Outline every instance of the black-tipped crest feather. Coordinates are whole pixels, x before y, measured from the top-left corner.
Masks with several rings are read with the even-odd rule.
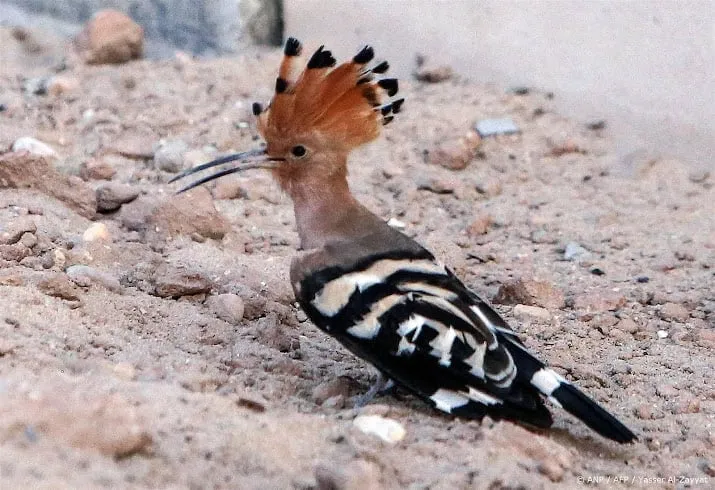
[[[299,56],[302,50],[302,46],[300,42],[295,38],[289,37],[285,44],[284,51],[285,56]]]
[[[382,79],[377,82],[379,86],[385,90],[390,97],[395,95],[398,91],[398,80],[393,78],[387,79]]]
[[[363,65],[371,61],[374,57],[374,51],[372,47],[367,44],[360,52],[353,57],[353,62],[357,64]]]

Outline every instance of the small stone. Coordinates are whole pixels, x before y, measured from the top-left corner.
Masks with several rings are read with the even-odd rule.
[[[446,168],[452,170],[463,170],[475,158],[481,139],[476,132],[469,132],[465,137],[453,140],[449,140],[441,143],[427,153],[427,157],[428,163]]]
[[[689,310],[682,305],[675,303],[669,302],[662,305],[658,313],[661,318],[667,321],[671,321],[684,322],[690,318],[690,314]]]
[[[399,229],[403,229],[406,228],[406,224],[403,222],[393,217],[388,220],[387,225],[393,228]]]
[[[296,318],[298,322],[302,323],[308,320],[307,316],[303,310],[298,310],[296,314]]]
[[[38,284],[38,289],[45,294],[51,296],[71,301],[78,301],[80,298],[79,294],[80,290],[68,277],[67,275],[60,273],[55,273],[42,280]]]
[[[425,176],[417,178],[417,188],[420,190],[426,190],[438,194],[450,194],[454,192],[457,182],[450,179],[442,179],[434,177],[428,177]]]
[[[144,35],[143,28],[122,12],[115,10],[107,9],[96,13],[75,40],[76,44],[84,59],[89,64],[117,64],[140,58],[143,52]]]
[[[83,234],[83,239],[85,242],[104,241],[111,241],[111,235],[106,225],[103,223],[96,222],[98,223],[94,223],[87,228]]]
[[[19,243],[9,245],[0,245],[0,260],[4,260],[14,262],[19,262],[26,257],[30,256],[32,253],[30,249]]]
[[[188,150],[187,144],[180,140],[162,140],[154,154],[154,164],[157,169],[172,173],[176,173],[181,171],[186,167],[185,156]]]
[[[672,385],[666,384],[656,385],[656,394],[661,397],[667,399],[672,399],[676,398],[679,394],[679,390]]]
[[[57,75],[52,77],[47,81],[46,88],[48,94],[52,96],[58,96],[74,92],[79,88],[79,82],[76,78],[68,76]]]
[[[388,443],[393,444],[402,440],[406,434],[404,427],[397,421],[377,415],[359,415],[353,421],[353,425],[359,430],[364,433],[372,435],[377,437]]]
[[[325,463],[321,463],[316,466],[314,472],[317,487],[316,490],[379,490],[385,487],[381,482],[381,473],[380,468],[375,462],[359,459],[351,462],[346,465],[335,464],[335,462]]]
[[[345,377],[339,377],[334,379],[322,382],[312,390],[311,396],[314,402],[318,405],[322,405],[326,400],[339,395],[345,398],[349,397],[350,391],[350,380]]]
[[[108,273],[99,271],[92,267],[84,265],[72,265],[65,270],[67,275],[76,285],[83,287],[88,287],[94,284],[100,285],[110,291],[117,292],[122,292],[122,287],[118,279]]]
[[[565,298],[563,293],[557,288],[549,282],[526,278],[521,278],[501,285],[493,302],[503,304],[518,304],[556,309],[564,308],[565,304]]]
[[[158,267],[155,272],[153,280],[155,287],[155,292],[156,296],[167,298],[177,298],[182,296],[186,296],[200,294],[206,294],[210,292],[212,285],[209,280],[197,272],[188,271],[164,264]]]
[[[209,297],[207,301],[207,305],[219,319],[221,319],[233,325],[239,325],[243,319],[245,306],[242,298],[235,294],[227,293]]]
[[[22,237],[20,238],[19,243],[29,249],[33,248],[38,242],[36,235],[30,232],[25,232],[27,233],[23,233]]]
[[[485,119],[477,122],[475,128],[478,133],[482,138],[491,136],[512,134],[519,133],[520,129],[512,119],[506,118],[499,119]]]
[[[418,81],[426,83],[440,83],[448,80],[453,77],[453,71],[451,67],[447,65],[435,66],[428,66],[419,67],[413,74],[414,78]]]
[[[58,158],[56,151],[50,146],[43,142],[31,137],[23,137],[16,139],[12,146],[12,151],[17,152],[21,152],[25,151],[34,155],[37,156],[52,158]]]
[[[601,313],[607,311],[616,311],[623,307],[626,303],[626,299],[624,295],[618,292],[604,291],[591,291],[591,292],[580,295],[575,298],[574,305],[574,310],[579,310],[585,313]]]
[[[80,177],[85,180],[111,180],[116,175],[116,171],[114,167],[108,163],[102,160],[91,159],[86,161],[81,164],[79,172]]]
[[[131,185],[116,183],[111,183],[100,186],[96,191],[97,199],[97,210],[100,212],[111,212],[119,209],[121,205],[132,201],[137,198],[139,194],[139,190]]]
[[[248,193],[245,184],[240,180],[228,178],[223,178],[217,180],[211,191],[213,195],[214,199],[220,200],[225,199],[244,199],[248,197]]]
[[[616,325],[616,329],[617,328],[622,331],[627,333],[632,334],[636,332],[640,329],[639,325],[632,320],[627,318],[620,320]]]
[[[21,216],[16,218],[4,225],[0,223],[0,244],[10,245],[18,242],[26,232],[33,234],[37,231],[37,229],[35,222],[33,218],[29,216]]]
[[[552,459],[548,459],[543,461],[539,462],[538,467],[539,472],[543,474],[549,478],[553,482],[558,482],[562,480],[565,473],[565,469],[556,461]]]
[[[129,381],[136,379],[136,370],[133,365],[127,362],[119,362],[113,366],[112,370],[117,377],[124,380]]]
[[[249,396],[244,394],[239,397],[236,402],[237,406],[259,413],[265,412],[267,408],[265,400],[261,400],[253,396]]]
[[[221,239],[230,229],[230,224],[216,209],[210,193],[206,188],[202,187],[185,193],[170,196],[152,211],[148,219],[149,223],[153,225],[158,233],[163,233],[172,236],[182,234],[189,235],[196,232],[208,238]]]
[[[591,255],[591,252],[575,242],[571,242],[566,245],[564,253],[564,259],[568,261],[572,261],[579,262],[587,258]]]
[[[544,308],[519,304],[513,308],[513,314],[516,319],[523,321],[538,321],[547,322],[551,320],[551,314]]]
[[[658,330],[657,333],[658,338],[660,339],[664,339],[668,337],[668,332],[663,330]]]
[[[467,235],[471,237],[478,237],[476,236],[487,234],[492,223],[492,219],[491,215],[487,214],[481,214],[477,216],[467,228]]]

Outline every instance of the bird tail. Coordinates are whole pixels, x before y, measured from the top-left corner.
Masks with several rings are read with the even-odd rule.
[[[622,443],[632,442],[637,439],[634,433],[607,411],[556,372],[548,368],[527,351],[516,336],[507,332],[500,332],[502,339],[512,356],[517,367],[518,376],[523,382],[528,383],[549,399],[553,403],[562,408],[580,420],[586,425],[604,437]]]

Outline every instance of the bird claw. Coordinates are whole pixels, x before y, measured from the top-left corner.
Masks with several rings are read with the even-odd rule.
[[[388,378],[380,372],[377,377],[376,381],[372,385],[366,393],[358,397],[354,405],[355,408],[361,408],[371,402],[378,393],[384,393],[394,388],[395,384],[392,379]]]

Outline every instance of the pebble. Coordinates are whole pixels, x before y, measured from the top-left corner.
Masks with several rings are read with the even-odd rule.
[[[702,169],[703,170],[694,170],[689,173],[688,177],[691,182],[696,183],[702,183],[706,181],[710,176],[710,171]]]
[[[116,174],[116,169],[108,163],[102,160],[91,159],[86,161],[81,164],[79,172],[80,177],[86,180],[111,180]]]
[[[69,278],[66,274],[60,273],[52,273],[50,276],[43,279],[38,283],[38,289],[46,295],[60,298],[71,301],[78,301],[80,298],[79,294],[80,290]]]
[[[75,43],[87,64],[117,64],[140,58],[143,52],[144,36],[143,28],[122,12],[110,9],[106,9],[95,13],[83,30],[75,39]]]
[[[659,339],[663,339],[667,338],[669,334],[667,331],[663,330],[658,330],[657,333],[657,335]]]
[[[338,377],[321,383],[312,390],[311,397],[316,404],[321,405],[329,399],[338,396],[345,398],[349,397],[350,391],[350,380],[345,377]]]
[[[227,293],[214,296],[210,296],[207,301],[207,305],[218,318],[234,325],[240,324],[244,316],[244,311],[245,307],[243,299],[235,294]]]
[[[138,197],[139,193],[139,189],[127,184],[115,183],[111,183],[100,186],[96,191],[97,201],[97,210],[100,212],[111,212],[119,209],[121,205],[132,201]]]
[[[172,173],[176,173],[182,171],[186,166],[186,162],[185,155],[188,151],[188,147],[186,143],[180,140],[163,140],[159,142],[158,147],[154,153],[154,164],[157,169]]]
[[[127,381],[131,381],[135,379],[137,375],[136,370],[133,365],[127,362],[119,362],[113,366],[112,370],[115,375],[119,378]]]
[[[458,139],[450,140],[441,143],[427,153],[427,159],[428,163],[446,168],[452,170],[464,170],[476,156],[481,139],[477,133],[472,131],[463,137]]]
[[[182,296],[186,296],[200,294],[206,294],[210,292],[212,285],[210,281],[198,272],[187,271],[165,264],[158,267],[154,274],[153,280],[156,296],[167,298],[177,298]]]
[[[544,308],[520,304],[517,304],[513,309],[513,316],[519,320],[524,321],[542,321],[546,322],[551,320],[551,315],[549,311]]]
[[[116,292],[122,292],[122,287],[118,279],[108,273],[99,271],[92,267],[85,265],[72,265],[65,270],[67,275],[76,285],[83,287],[88,287],[93,284],[98,284],[111,291]]]
[[[362,459],[358,459],[346,464],[337,464],[334,462],[317,464],[314,470],[314,475],[316,482],[316,490],[380,490],[385,488],[381,481],[381,470],[377,463]]]
[[[41,141],[31,137],[21,137],[14,141],[12,147],[12,151],[17,152],[25,151],[37,156],[53,158],[57,158],[58,156],[55,150],[47,144]]]
[[[571,242],[566,245],[564,253],[564,259],[568,261],[574,261],[579,262],[587,258],[591,255],[591,252],[575,242]]]
[[[357,429],[366,434],[372,435],[377,437],[388,443],[393,444],[402,440],[406,436],[406,431],[402,425],[395,420],[376,415],[359,415],[353,420],[353,424]]]
[[[403,229],[406,228],[406,224],[403,222],[393,217],[388,220],[387,225],[393,228],[399,229]]]
[[[454,192],[457,184],[456,180],[424,176],[417,178],[417,188],[420,190],[426,190],[438,194],[450,194]]]
[[[162,202],[153,210],[148,218],[149,223],[153,225],[157,232],[173,236],[181,234],[190,235],[195,232],[207,238],[220,239],[230,230],[230,224],[216,209],[211,195],[208,189],[201,187],[188,192],[177,195],[172,195]]]
[[[487,234],[491,225],[493,221],[491,215],[487,214],[478,214],[474,219],[468,227],[466,231],[468,236],[474,237]]]
[[[46,86],[46,90],[49,95],[54,96],[58,96],[76,91],[79,87],[79,82],[76,78],[68,76],[57,75],[47,79]]]
[[[623,307],[626,303],[626,298],[622,293],[609,291],[591,291],[591,292],[577,296],[574,302],[574,309],[587,313],[601,313],[605,311],[616,311]]]
[[[662,305],[658,313],[661,318],[667,321],[671,321],[684,322],[690,318],[690,314],[689,310],[682,305],[676,303],[668,302]]]
[[[476,131],[482,138],[491,136],[512,134],[519,133],[520,129],[512,119],[508,118],[502,118],[498,119],[486,119],[478,121],[475,126]]]
[[[9,245],[0,245],[0,260],[4,260],[14,262],[19,262],[26,257],[30,256],[32,253],[30,249],[19,243]]]
[[[14,219],[5,225],[0,224],[0,244],[10,245],[16,243],[27,233],[33,234],[37,231],[37,227],[33,218],[28,216],[21,216]]]
[[[624,318],[617,323],[615,327],[620,330],[627,333],[632,334],[636,332],[640,329],[639,325],[632,320],[627,318]]]
[[[107,227],[104,223],[96,222],[98,223],[94,223],[87,228],[82,235],[83,241],[87,242],[102,241],[111,241],[111,235]]]
[[[563,292],[549,282],[536,280],[529,278],[520,278],[515,280],[501,285],[493,301],[497,303],[506,304],[518,304],[555,309],[561,309],[565,307],[565,298]]]

